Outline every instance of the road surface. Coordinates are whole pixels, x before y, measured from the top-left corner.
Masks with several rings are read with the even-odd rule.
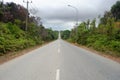
[[[0,80],[120,80],[120,64],[109,59],[107,59],[91,52],[75,46],[68,43],[60,39],[57,40],[49,44],[38,49],[32,51],[24,55],[14,59],[1,65],[0,66]]]

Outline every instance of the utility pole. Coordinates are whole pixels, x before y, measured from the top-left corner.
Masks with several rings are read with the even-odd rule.
[[[77,28],[79,24],[77,23],[79,22],[78,19],[79,21],[78,16],[79,12],[77,8],[75,6],[69,5],[67,6],[70,7],[74,9],[75,9],[76,13],[76,24],[74,28],[75,28],[75,32],[77,35]]]
[[[78,25],[78,16],[79,12],[77,8],[75,6],[69,5],[67,6],[73,8],[76,10],[76,28]]]
[[[26,25],[25,29],[27,32],[28,22],[29,10],[28,11],[29,3],[32,3],[32,1],[27,1],[29,0],[25,1],[23,0],[24,4],[25,2],[27,6],[26,19]]]

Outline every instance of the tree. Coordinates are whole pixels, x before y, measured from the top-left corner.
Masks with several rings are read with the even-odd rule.
[[[95,33],[96,25],[96,19],[93,19],[90,25],[90,29],[91,33]]]
[[[3,14],[3,4],[0,0],[0,21],[1,21]]]
[[[70,35],[70,31],[68,30],[64,30],[66,31],[61,31],[61,35],[62,39],[66,39],[64,40],[69,39]]]
[[[111,12],[113,16],[116,20],[120,20],[120,1],[117,1],[115,5],[112,6],[111,11]]]
[[[86,28],[89,29],[90,24],[90,20],[88,19],[86,23]]]
[[[82,22],[77,28],[76,41],[77,43],[82,44],[86,44],[86,40],[88,32],[88,29],[86,27],[86,23],[84,22]]]
[[[112,13],[110,11],[106,11],[104,14],[104,15],[100,20],[100,24],[102,24],[106,25],[107,23],[108,18],[112,18]]]
[[[114,37],[113,33],[114,29],[114,18],[108,18],[106,26],[107,30],[107,34],[109,38],[109,39],[113,39]]]

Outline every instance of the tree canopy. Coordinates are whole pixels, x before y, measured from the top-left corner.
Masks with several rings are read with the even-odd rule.
[[[116,20],[120,20],[120,1],[117,1],[116,4],[113,5],[111,9],[111,12]]]

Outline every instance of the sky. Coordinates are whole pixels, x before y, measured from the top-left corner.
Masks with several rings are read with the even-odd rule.
[[[52,28],[54,30],[67,30],[65,29],[71,30],[75,25],[76,21],[77,17],[76,19],[76,15],[78,12],[78,22],[80,23],[89,19],[91,20],[98,17],[100,14],[102,17],[105,11],[109,11],[112,5],[116,3],[116,1],[119,1],[117,0],[29,0],[28,1],[32,1],[33,2],[29,4],[29,12],[33,15],[37,17],[40,17],[43,24],[46,28]],[[24,3],[23,4],[23,0],[9,0],[4,0],[4,2],[13,2],[24,6],[25,7],[26,7],[26,3]],[[67,6],[69,5],[73,6],[71,7]],[[24,0],[24,1],[27,1],[27,0]],[[76,8],[73,8],[74,7]],[[77,8],[77,11],[76,10]]]

